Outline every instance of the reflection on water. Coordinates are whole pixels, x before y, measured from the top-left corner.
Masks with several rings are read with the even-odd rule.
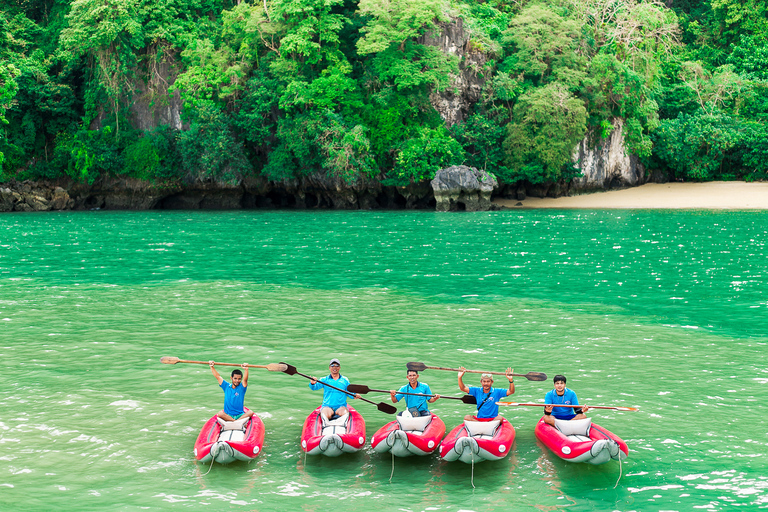
[[[421,212],[68,212],[57,215],[3,215],[0,220],[0,353],[6,364],[0,383],[0,508],[99,510],[106,508],[190,509],[321,510],[336,499],[351,510],[672,510],[766,507],[764,464],[768,378],[765,276],[766,215],[760,212],[617,212],[501,212],[466,215],[439,215]],[[504,411],[518,433],[509,458],[475,465],[472,491],[472,467],[427,456],[396,460],[391,483],[392,460],[367,450],[340,458],[303,457],[298,441],[304,418],[320,401],[301,378],[253,369],[245,404],[259,412],[267,428],[264,451],[254,462],[210,467],[194,461],[191,448],[202,424],[221,406],[221,393],[206,365],[160,365],[160,356],[263,364],[285,360],[304,373],[323,375],[329,357],[339,357],[350,381],[385,390],[401,386],[406,361],[422,361],[429,365],[564,373],[583,402],[640,407],[640,412],[594,411],[600,423],[625,439],[631,448],[617,489],[618,465],[573,465],[556,458],[534,439],[533,429],[542,411],[512,407]],[[426,370],[420,378],[440,394],[458,394],[456,373]],[[516,401],[540,401],[552,383],[516,379]],[[451,426],[472,410],[466,405],[442,399],[430,407]],[[371,434],[390,419],[371,405],[358,404]]]

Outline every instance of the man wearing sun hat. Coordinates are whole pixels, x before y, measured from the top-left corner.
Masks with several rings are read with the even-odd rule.
[[[323,384],[323,382],[340,389],[346,390],[350,383],[348,379],[340,374],[340,361],[336,357],[330,360],[329,367],[330,373],[328,376],[318,379],[312,376],[309,384],[309,388],[314,391],[323,388],[324,392],[322,405],[321,414],[326,420],[330,420],[335,416],[342,416],[348,413],[347,404],[347,399],[350,395],[353,399],[359,397],[359,395],[339,391]]]
[[[464,393],[468,393],[476,398],[478,411],[476,415],[469,415],[465,416],[465,420],[474,421],[489,421],[495,419],[500,419],[498,406],[496,402],[505,397],[515,393],[515,388],[511,368],[507,368],[506,372],[506,376],[509,382],[509,388],[493,388],[493,375],[488,373],[481,374],[481,387],[469,387],[464,384],[462,379],[466,370],[463,366],[459,367],[458,382],[459,387]]]

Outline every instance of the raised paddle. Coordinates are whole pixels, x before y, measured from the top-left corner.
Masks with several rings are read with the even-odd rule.
[[[584,405],[570,405],[548,404],[527,403],[505,402],[496,402],[497,405],[510,406],[530,406],[545,407],[551,405],[554,407],[563,407],[578,408],[586,406]],[[624,411],[637,411],[639,408],[629,407],[605,406],[594,406],[586,404],[589,409],[602,409]]]
[[[188,363],[195,364],[202,364],[209,365],[209,361],[204,361],[182,360],[176,357],[165,356],[160,358],[160,362],[166,364]],[[265,365],[257,365],[247,364],[247,368],[264,368],[270,371],[276,371],[285,372],[287,365],[280,363],[273,363]],[[231,366],[242,367],[242,364],[232,363],[226,363],[214,362],[214,365],[221,366]]]
[[[367,386],[363,385],[350,384],[347,389],[349,391],[354,393],[365,394],[370,392],[389,393],[389,391],[385,390],[372,389]],[[440,395],[441,399],[445,398],[446,399],[460,400],[464,403],[471,404],[476,404],[476,398],[470,395],[466,395],[459,397]],[[427,394],[415,393],[399,392],[396,394],[408,395],[413,396],[434,397],[434,394]]]
[[[451,368],[428,366],[421,362],[408,362],[406,366],[408,370],[420,372],[429,369],[442,370],[460,372],[461,370],[455,368]],[[526,374],[518,374],[512,373],[511,376],[523,377],[531,381],[545,381],[547,378],[546,374],[541,372],[530,372]],[[488,373],[494,375],[506,375],[506,372],[498,372],[474,370],[463,370],[467,373]]]
[[[387,414],[397,414],[397,408],[389,404],[382,402],[377,403],[367,399],[360,397],[363,401],[377,406],[378,410]],[[283,372],[289,375],[299,375],[313,381],[313,377],[297,371],[296,367],[285,363],[279,363],[286,367]],[[345,393],[350,396],[354,396],[354,392],[347,391],[321,381],[317,379],[317,382],[332,389]]]

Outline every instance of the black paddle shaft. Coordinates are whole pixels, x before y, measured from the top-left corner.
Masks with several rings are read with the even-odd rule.
[[[362,397],[358,397],[363,401],[377,406],[377,409],[388,414],[394,414],[398,411],[394,406],[381,402],[377,403]],[[290,365],[286,363],[279,363],[282,364],[286,364],[287,368],[284,372],[290,375],[299,375],[310,380],[316,380],[310,376],[297,371],[295,366]],[[342,392],[350,396],[355,396],[355,394],[321,381],[317,380],[316,382],[335,390]]]
[[[347,389],[353,392],[364,394],[371,392],[386,393],[390,392],[386,390],[372,389],[365,385],[350,384]],[[459,397],[440,395],[440,398],[459,400],[468,404],[477,404],[475,397],[470,395],[466,395]],[[411,393],[398,391],[397,394],[414,396],[433,397],[437,395],[431,394]]]

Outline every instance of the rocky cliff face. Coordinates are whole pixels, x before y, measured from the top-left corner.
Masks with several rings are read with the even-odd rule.
[[[590,145],[590,138],[589,134],[579,145],[574,152],[574,161],[576,165],[583,173],[583,177],[574,179],[570,186],[570,191],[576,193],[599,190],[603,190],[641,185],[647,181],[645,169],[635,155],[628,155],[625,147],[623,131],[624,125],[623,119],[614,119],[614,128],[609,137],[601,140],[594,146]]]
[[[141,77],[137,82],[137,90],[130,108],[132,125],[135,129],[146,131],[165,124],[176,130],[182,129],[181,115],[182,103],[178,90],[169,96],[169,89],[173,84],[178,74],[178,64],[175,54],[152,47],[148,51],[140,73]]]
[[[440,48],[444,53],[456,56],[459,60],[460,73],[451,77],[451,84],[447,89],[439,92],[433,92],[430,96],[430,100],[433,106],[440,114],[442,118],[449,127],[464,120],[468,114],[472,105],[480,100],[484,79],[479,72],[487,61],[487,55],[473,47],[470,40],[470,33],[465,29],[463,20],[459,18],[446,23],[439,23],[437,32],[428,34],[419,38],[419,43]]]

